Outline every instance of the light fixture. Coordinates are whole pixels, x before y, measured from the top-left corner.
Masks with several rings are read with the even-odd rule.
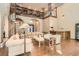
[[[30,24],[33,24],[33,22],[34,21],[30,20]]]
[[[52,13],[56,7],[55,8],[55,4],[49,3],[48,4],[48,14],[49,16],[53,16],[53,13]]]
[[[49,17],[53,17],[57,18],[57,7],[54,5],[56,4],[48,3],[48,10],[46,12],[44,9],[44,19]]]

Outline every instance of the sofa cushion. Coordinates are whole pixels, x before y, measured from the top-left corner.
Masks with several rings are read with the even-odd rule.
[[[12,36],[11,35],[10,40],[15,40],[20,39],[18,34],[16,34]]]
[[[22,40],[8,40],[6,43],[7,48],[8,47],[18,45],[25,43],[24,42],[23,38]]]
[[[24,44],[24,39],[14,40],[12,39],[11,41],[11,39],[7,41],[6,44],[7,47],[12,46],[23,44]],[[26,43],[32,43],[32,42],[31,38],[26,38]]]
[[[45,38],[41,37],[34,36],[33,38],[38,41],[44,41],[44,39]]]

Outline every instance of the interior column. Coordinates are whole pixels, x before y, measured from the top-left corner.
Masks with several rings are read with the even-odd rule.
[[[0,15],[0,43],[1,41],[1,13]]]

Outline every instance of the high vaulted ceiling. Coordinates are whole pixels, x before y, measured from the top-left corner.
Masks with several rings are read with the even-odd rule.
[[[25,7],[31,9],[42,11],[43,7],[46,11],[48,8],[48,3],[16,3],[19,5],[23,7]],[[56,7],[58,7],[62,5],[64,3],[52,3],[52,9]]]

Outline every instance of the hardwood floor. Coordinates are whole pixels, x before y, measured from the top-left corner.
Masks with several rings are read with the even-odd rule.
[[[46,45],[41,45],[41,47],[38,47],[38,43],[35,43],[31,54],[29,54],[31,56],[79,56],[79,41],[73,40],[63,40],[61,44],[55,45],[54,45],[50,47]],[[6,56],[7,54],[7,50],[4,46],[4,48],[0,48],[0,56]],[[25,54],[27,57],[28,54]]]
[[[75,56],[79,55],[79,50],[78,52],[79,48],[79,42],[75,40],[63,40],[61,44],[55,45],[51,46],[53,47],[43,46],[39,48],[35,46],[34,50],[33,49],[32,55],[37,56]],[[38,52],[33,52],[35,51],[33,50],[37,51]]]

